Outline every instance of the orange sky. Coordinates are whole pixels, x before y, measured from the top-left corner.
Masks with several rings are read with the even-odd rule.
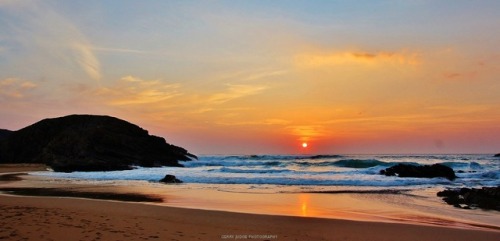
[[[293,154],[342,153],[494,153],[500,151],[500,54],[498,46],[500,39],[499,1],[405,1],[396,3],[389,1],[247,1],[193,1],[145,2],[125,1],[118,6],[110,2],[92,1],[0,1],[0,128],[16,130],[44,118],[77,113],[112,115],[135,123],[174,144],[180,145],[197,154],[253,154],[270,153]],[[301,148],[302,142],[309,142],[308,148]]]

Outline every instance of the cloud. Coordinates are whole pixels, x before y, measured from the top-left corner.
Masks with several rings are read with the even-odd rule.
[[[312,140],[321,137],[327,136],[328,132],[324,125],[294,125],[293,126],[289,126],[285,129],[287,129],[290,131],[292,135],[299,137],[299,140],[304,141]]]
[[[52,5],[46,1],[20,1],[19,3],[13,4],[6,2],[1,7],[6,9],[5,14],[6,23],[4,31],[0,31],[0,33],[9,35],[9,42],[15,46],[20,46],[28,55],[22,55],[24,64],[33,66],[33,69],[43,65],[43,72],[49,72],[47,68],[51,68],[54,72],[67,71],[76,72],[68,64],[74,64],[88,75],[92,79],[99,80],[101,77],[101,71],[100,62],[94,52],[91,42],[83,32],[65,16]],[[17,56],[12,53],[14,58]]]
[[[268,88],[268,87],[264,86],[254,85],[240,85],[228,84],[228,87],[226,91],[219,93],[214,94],[209,97],[206,101],[210,103],[217,104],[221,104],[235,99],[257,94]]]
[[[264,120],[263,124],[268,125],[285,125],[290,124],[291,121],[290,120],[278,119],[274,118],[276,119],[268,119]]]
[[[446,72],[442,74],[443,78],[447,80],[477,80],[480,75],[479,71],[475,70],[470,70],[472,71],[454,72]]]
[[[264,71],[259,73],[253,74],[250,75],[242,79],[242,81],[250,81],[263,79],[275,76],[278,76],[283,75],[287,73],[287,71],[281,70],[276,70],[274,71]]]
[[[221,105],[237,99],[257,94],[266,89],[266,86],[254,85],[242,85],[228,84],[226,88],[222,90],[214,90],[207,93],[203,90],[187,87],[178,83],[167,82],[160,79],[149,80],[130,75],[127,75],[109,84],[102,83],[103,86],[96,87],[84,84],[73,85],[72,90],[75,97],[75,101],[91,103],[110,107],[114,107],[131,112],[166,114],[178,116],[196,116],[193,118],[198,118],[201,116],[212,116],[208,113],[222,113],[226,114],[239,112],[246,107],[234,106],[223,106]]]
[[[93,95],[99,98],[105,99],[106,103],[113,106],[129,106],[151,104],[158,103],[181,95],[179,90],[180,84],[175,84],[165,83],[160,80],[146,80],[131,76],[125,76],[115,83],[114,85],[106,87],[101,87],[93,91]]]
[[[94,51],[106,53],[124,54],[141,55],[162,56],[173,57],[174,55],[167,52],[161,51],[149,51],[137,49],[123,48],[117,48],[103,47],[93,46],[90,48]],[[174,56],[178,58],[179,56]]]
[[[0,80],[0,97],[6,98],[10,98],[19,99],[23,98],[28,92],[37,87],[37,85],[32,82],[19,79],[15,78],[6,78],[8,79]]]
[[[412,53],[404,51],[400,52],[377,52],[373,53],[358,51],[359,52],[347,51],[342,52],[332,53],[308,53],[300,54],[295,57],[295,64],[301,67],[323,67],[352,64],[363,65],[418,65],[421,61],[418,53]]]
[[[92,47],[88,43],[86,44],[82,42],[76,42],[72,44],[72,47],[75,52],[75,59],[77,62],[89,76],[93,79],[99,80],[101,78],[100,63],[96,56],[95,55],[92,50]]]
[[[216,123],[220,125],[233,126],[255,126],[253,125],[260,126],[282,126],[290,124],[291,122],[290,120],[278,119],[263,119],[265,120],[247,121],[217,121]]]
[[[132,49],[117,48],[99,47],[95,47],[95,46],[91,48],[96,51],[109,52],[122,53],[141,54],[158,54],[157,52],[153,52],[140,50]]]

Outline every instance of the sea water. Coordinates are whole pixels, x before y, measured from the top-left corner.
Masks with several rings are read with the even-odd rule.
[[[184,168],[173,167],[146,168],[138,167],[132,170],[100,172],[75,172],[69,173],[43,172],[37,173],[41,175],[64,178],[72,178],[92,180],[143,180],[155,182],[161,179],[167,174],[172,174],[185,183],[208,184],[238,184],[259,190],[259,186],[265,186],[266,190],[279,192],[284,190],[297,190],[306,189],[310,191],[323,191],[331,188],[344,190],[373,189],[415,189],[429,187],[453,188],[466,187],[500,186],[500,159],[489,155],[310,155],[222,155],[200,156],[198,160],[183,162]],[[419,165],[443,164],[454,169],[458,178],[452,181],[445,178],[406,178],[380,175],[380,171],[384,169],[400,163]]]

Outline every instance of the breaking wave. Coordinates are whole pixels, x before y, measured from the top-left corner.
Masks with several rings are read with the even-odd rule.
[[[241,156],[201,156],[199,160],[184,162],[185,168],[170,167],[156,168],[137,168],[133,170],[106,172],[81,172],[67,173],[41,172],[37,174],[57,177],[99,180],[136,180],[157,181],[167,174],[173,174],[186,183],[231,184],[257,184],[280,185],[315,186],[333,185],[338,186],[366,186],[373,187],[408,186],[418,187],[424,185],[442,185],[458,187],[470,187],[484,185],[500,185],[500,162],[495,158],[485,155],[415,155],[411,156],[399,155],[382,156],[377,155],[249,155]],[[444,178],[410,178],[388,177],[379,174],[380,170],[400,163],[419,165],[428,165],[438,163],[448,166],[454,169],[458,177],[455,181],[450,181]]]

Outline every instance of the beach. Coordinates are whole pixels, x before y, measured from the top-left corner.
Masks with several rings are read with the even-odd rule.
[[[170,207],[149,202],[132,202],[89,199],[92,198],[25,196],[1,195],[0,200],[1,211],[0,239],[9,240],[496,240],[500,236],[500,232],[494,228],[475,229],[450,227],[433,225],[418,225],[399,222],[356,221],[345,219],[323,218],[276,215],[269,215]],[[0,187],[28,187],[31,181],[21,181],[29,178],[25,175],[13,175],[13,167],[5,168],[1,167],[0,171],[12,177],[0,182]],[[94,187],[93,190],[104,190],[108,191],[116,189],[117,193],[123,193],[123,187]],[[53,184],[67,189],[72,188],[67,184]],[[135,191],[132,187],[129,191]]]

